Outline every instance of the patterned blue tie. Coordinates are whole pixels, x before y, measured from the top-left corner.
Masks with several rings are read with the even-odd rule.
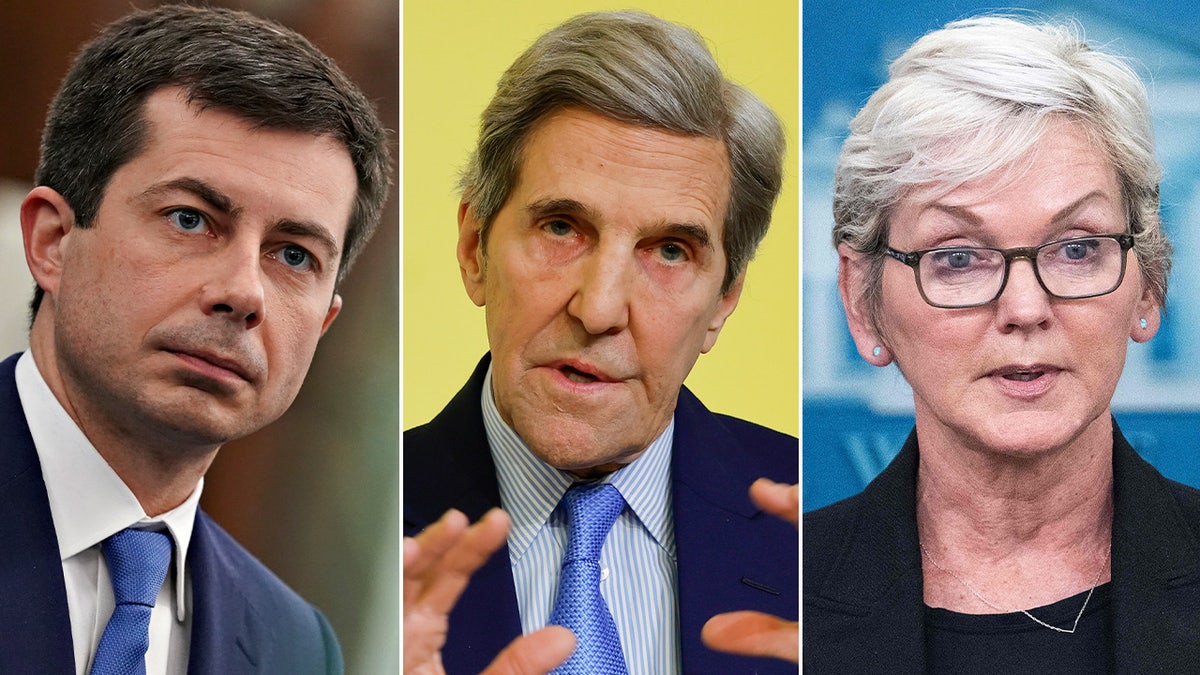
[[[145,675],[145,654],[149,645],[149,627],[151,612],[166,575],[172,552],[171,539],[166,534],[144,530],[126,529],[111,536],[102,543],[102,551],[109,567],[116,605],[99,643],[90,673],[94,675]]]
[[[559,675],[625,675],[627,671],[616,626],[599,589],[601,571],[599,560],[604,541],[614,522],[625,506],[625,500],[612,484],[578,484],[568,489],[560,503],[567,509],[569,536],[567,550],[564,556],[558,594],[549,622],[566,627],[576,633],[577,647],[571,658],[553,672]]]

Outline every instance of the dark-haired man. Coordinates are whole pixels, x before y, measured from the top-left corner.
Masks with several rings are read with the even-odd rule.
[[[197,508],[204,474],[222,444],[264,427],[287,410],[303,381],[317,343],[342,308],[337,284],[376,226],[389,180],[386,134],[362,93],[307,40],[281,26],[232,11],[174,6],[129,15],[104,29],[76,58],[49,110],[35,186],[20,206],[26,257],[36,283],[29,351],[0,362],[0,525],[0,672],[321,673],[342,671],[340,651],[328,623]]]

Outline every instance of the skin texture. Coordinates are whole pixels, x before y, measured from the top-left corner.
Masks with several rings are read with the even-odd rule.
[[[152,516],[175,507],[189,495],[223,443],[247,435],[279,417],[292,402],[304,378],[319,339],[337,315],[342,301],[334,292],[340,248],[346,232],[357,182],[348,152],[333,138],[254,128],[231,113],[189,105],[176,88],[153,92],[143,108],[150,134],[144,150],[114,173],[91,227],[78,227],[69,204],[50,187],[35,188],[22,203],[21,216],[27,262],[46,297],[31,331],[31,346],[39,369],[62,405]]]
[[[538,124],[525,145],[520,180],[492,224],[485,247],[469,203],[460,206],[458,258],[466,290],[476,304],[485,307],[496,401],[501,415],[544,462],[583,475],[606,473],[634,460],[669,423],[681,384],[700,354],[711,349],[740,295],[742,278],[723,296],[720,291],[726,264],[721,241],[730,183],[727,156],[722,142],[626,125],[586,111],[569,108],[549,115]]]
[[[862,302],[864,259],[846,245],[841,247],[840,289],[859,354],[879,367],[895,361],[913,389],[920,454],[918,477],[918,526],[928,555],[943,569],[955,571],[997,607],[1034,608],[1081,592],[1108,578],[1107,549],[1111,534],[1112,488],[1110,400],[1123,368],[1128,341],[1151,339],[1160,324],[1159,307],[1143,284],[1136,257],[1129,252],[1123,282],[1113,293],[1089,299],[1061,300],[1050,298],[1037,282],[1028,260],[1013,263],[1007,287],[996,301],[981,307],[951,310],[930,307],[920,298],[911,268],[888,260],[883,271],[882,336],[874,333]],[[969,182],[946,193],[934,187],[917,188],[899,202],[891,217],[890,245],[904,251],[959,244],[1005,248],[1035,245],[1076,235],[1118,233],[1128,230],[1117,177],[1108,159],[1078,123],[1062,118],[1052,121],[1043,137],[1007,172]],[[928,563],[924,566],[926,603],[962,612],[995,613],[949,574]]]
[[[865,319],[857,291],[860,256],[843,245],[843,295],[860,355],[879,366],[894,359],[913,388],[918,429],[934,441],[993,455],[1020,458],[1061,449],[1087,433],[1098,420],[1107,420],[1112,393],[1123,367],[1128,338],[1143,341],[1152,336],[1159,323],[1158,308],[1143,287],[1135,256],[1130,254],[1123,284],[1112,294],[1081,300],[1054,300],[1038,284],[1028,261],[1013,264],[1007,286],[999,300],[982,307],[958,310],[935,309],[920,299],[911,268],[890,261],[884,267],[882,321],[887,336],[876,336]],[[1059,119],[1034,148],[1030,168],[1012,183],[993,176],[968,183],[938,198],[935,189],[918,190],[900,202],[891,219],[891,246],[903,251],[959,244],[1006,247],[1034,245],[1076,235],[1124,232],[1127,228],[1114,169],[1076,124]],[[1005,367],[1028,367],[1046,373],[1032,382],[1014,382],[996,374]],[[878,358],[871,354],[877,344],[885,348]],[[1138,318],[1146,318],[1148,329],[1140,329]]]

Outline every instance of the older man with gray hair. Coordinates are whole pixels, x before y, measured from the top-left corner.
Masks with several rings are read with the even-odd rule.
[[[797,439],[707,410],[682,384],[700,354],[711,349],[740,297],[749,260],[765,234],[782,181],[783,131],[777,117],[759,99],[724,77],[697,33],[641,12],[578,15],[543,35],[506,71],[483,117],[477,147],[462,178],[457,256],[466,292],[485,312],[490,350],[460,393],[432,422],[405,433],[405,546],[405,669],[478,673],[516,636],[537,632],[505,654],[524,672],[544,672],[569,656],[559,673],[794,672],[792,664],[713,652],[700,639],[705,622],[716,614],[750,608],[761,613],[724,616],[703,631],[712,645],[760,656],[795,657],[795,623],[797,604],[797,539],[792,526],[768,513],[796,521],[798,491],[772,482],[798,481]]]

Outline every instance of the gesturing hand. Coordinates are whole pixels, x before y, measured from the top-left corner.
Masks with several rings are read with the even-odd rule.
[[[473,574],[504,543],[509,525],[508,515],[494,508],[469,528],[466,515],[451,509],[438,521],[413,538],[404,539],[404,672],[420,675],[440,675],[444,673],[440,651],[446,640],[449,614]],[[559,626],[550,626],[515,640],[501,652],[485,671],[484,675],[544,675],[565,660],[575,649],[575,637],[570,631]]]
[[[771,657],[799,663],[799,628],[796,622],[787,621],[764,613],[751,611],[741,611],[720,614],[710,619],[702,629],[702,640],[712,649],[749,656]],[[787,485],[775,483],[766,479],[759,479],[750,487],[750,496],[757,506],[797,526],[799,518],[799,485]]]

